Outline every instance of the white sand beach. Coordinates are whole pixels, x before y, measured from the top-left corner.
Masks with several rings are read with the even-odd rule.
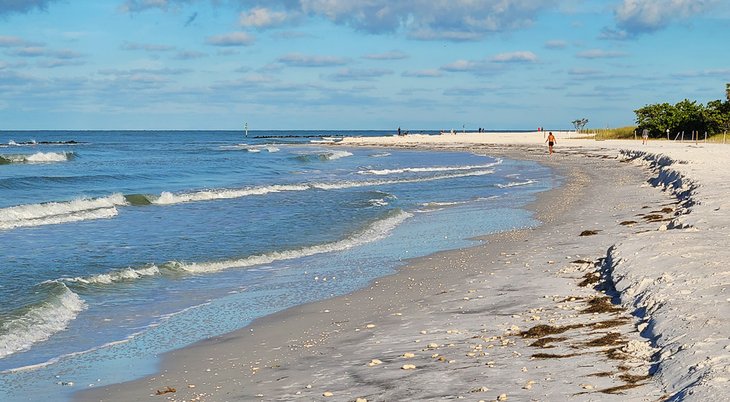
[[[171,400],[176,401],[313,400],[362,401],[424,400],[451,399],[537,401],[579,400],[638,401],[684,400],[689,401],[730,400],[730,271],[727,267],[730,233],[730,145],[657,141],[595,141],[570,132],[557,132],[556,154],[548,157],[543,132],[518,134],[476,133],[347,138],[335,146],[408,147],[469,150],[478,153],[535,160],[557,169],[566,177],[564,186],[542,194],[531,206],[542,226],[484,237],[484,244],[412,260],[398,272],[351,294],[297,307],[260,319],[246,328],[165,355],[158,375],[132,382],[80,392],[77,401]]]

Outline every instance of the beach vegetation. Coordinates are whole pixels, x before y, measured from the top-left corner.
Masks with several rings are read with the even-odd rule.
[[[636,126],[628,126],[624,127],[613,128],[597,129],[589,130],[595,133],[595,138],[600,140],[607,139],[625,139],[634,138],[635,134]]]
[[[669,139],[673,139],[684,134],[683,138],[690,139],[693,132],[698,133],[698,138],[704,138],[706,132],[710,136],[730,131],[730,84],[727,84],[725,93],[727,100],[712,100],[705,104],[685,99],[673,105],[668,103],[650,104],[635,110],[637,129],[640,132],[647,128],[650,137],[659,138],[669,137]]]

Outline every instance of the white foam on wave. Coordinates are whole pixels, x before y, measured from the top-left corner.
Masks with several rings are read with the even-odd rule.
[[[487,164],[479,165],[456,166],[424,167],[412,167],[396,169],[374,169],[357,171],[359,174],[368,175],[386,175],[406,173],[418,173],[439,172],[462,171],[491,168],[502,163],[502,160],[495,161],[497,162]]]
[[[83,198],[65,202],[52,202],[36,204],[29,204],[3,208],[0,209],[0,231],[14,228],[55,224],[87,220],[108,218],[118,215],[117,206],[128,205],[122,194],[114,194],[108,197],[96,198]]]
[[[463,201],[436,201],[421,203],[420,205],[424,207],[429,209],[429,212],[431,212],[435,209],[442,210],[443,207],[456,206],[469,204],[475,202],[486,201],[496,199],[500,196],[489,196],[487,197],[480,197],[469,200]]]
[[[159,275],[160,273],[160,269],[154,265],[142,268],[128,268],[116,271],[84,277],[62,278],[59,280],[66,282],[88,284],[100,284],[105,285],[112,284],[116,282],[135,280],[145,277]]]
[[[371,206],[376,207],[381,207],[389,205],[389,203],[387,199],[383,198],[375,198],[377,199],[372,199],[368,200],[368,202]]]
[[[386,157],[391,155],[391,153],[385,152],[381,153],[378,153],[370,155],[370,157],[378,158],[382,157]]]
[[[300,153],[297,159],[306,161],[319,160],[332,161],[351,156],[353,156],[353,153],[346,151],[338,150],[333,151],[326,151],[306,152]]]
[[[430,202],[422,203],[421,205],[425,207],[432,208],[436,208],[448,206],[452,206],[468,204],[470,202],[468,201],[455,201],[451,202]]]
[[[390,232],[407,219],[414,216],[407,212],[399,211],[398,213],[373,223],[364,229],[345,239],[330,243],[315,245],[298,249],[281,251],[235,259],[214,262],[194,263],[171,262],[166,264],[172,269],[195,273],[202,273],[215,272],[233,268],[241,268],[272,263],[278,261],[295,259],[325,253],[342,251],[385,238]]]
[[[269,145],[251,145],[243,143],[241,144],[220,146],[219,149],[224,150],[243,150],[252,153],[259,153],[263,150],[268,151],[266,152],[273,153],[281,150],[277,147]]]
[[[74,158],[74,152],[38,152],[30,155],[6,155],[1,157],[13,163],[21,163],[36,164],[45,163],[64,162]]]
[[[18,367],[0,371],[0,374],[4,374],[34,370],[54,364],[65,359],[83,355],[114,346],[127,343],[139,336],[143,334],[149,329],[160,326],[164,322],[176,316],[201,307],[209,305],[211,302],[205,302],[200,304],[188,307],[179,311],[162,315],[157,321],[138,331],[128,335],[124,339],[111,341],[85,350],[64,354],[41,363]]]
[[[530,179],[530,180],[519,182],[510,182],[506,184],[496,184],[497,187],[502,188],[506,188],[529,185],[537,182],[537,181]]]
[[[346,151],[334,151],[329,153],[325,154],[325,159],[331,160],[335,160],[350,156],[353,156],[353,153]]]
[[[314,183],[310,185],[314,188],[328,190],[373,186],[395,184],[414,183],[466,177],[489,175],[495,172],[492,170],[477,170],[462,173],[458,173],[436,176],[405,179],[380,180],[370,181],[351,181],[331,183]]]
[[[310,189],[310,186],[303,184],[295,184],[291,185],[275,185],[259,187],[254,187],[242,189],[232,189],[206,190],[197,192],[176,194],[169,192],[164,192],[157,198],[150,201],[154,204],[163,205],[168,205],[191,202],[238,198],[256,195],[267,195],[265,194],[287,191],[304,191]]]
[[[76,318],[80,312],[86,308],[86,304],[81,298],[62,283],[57,284],[63,288],[60,294],[52,296],[46,301],[34,307],[18,318],[8,320],[0,324],[0,358],[22,351],[30,349],[35,344],[47,340],[53,335],[67,328],[68,324]]]
[[[226,199],[240,198],[249,196],[264,195],[271,193],[291,191],[304,191],[314,189],[331,190],[394,184],[423,182],[456,178],[474,176],[480,176],[494,173],[494,170],[477,170],[475,171],[435,176],[405,179],[362,181],[347,181],[327,183],[308,183],[285,185],[276,185],[238,189],[226,189],[206,190],[188,193],[179,193],[163,192],[158,197],[151,199],[151,203],[159,205],[170,205],[182,203]]]

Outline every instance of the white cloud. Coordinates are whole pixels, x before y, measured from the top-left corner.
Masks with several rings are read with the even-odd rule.
[[[538,61],[538,56],[532,52],[528,51],[517,51],[519,52],[504,53],[496,55],[491,60],[498,63],[533,63]]]
[[[483,63],[476,62],[467,60],[458,60],[442,67],[441,66],[441,70],[452,72],[464,72],[480,70],[483,65]]]
[[[180,51],[175,55],[175,59],[182,60],[190,60],[202,58],[207,56],[207,54],[205,53],[200,52],[196,51]]]
[[[267,8],[256,7],[244,13],[241,13],[240,20],[240,25],[244,27],[267,28],[275,27],[283,25],[287,21],[288,17],[286,13],[272,10]]]
[[[413,39],[428,41],[433,40],[444,40],[457,42],[468,41],[475,41],[480,39],[484,36],[482,33],[453,30],[443,30],[427,28],[412,31],[408,36]]]
[[[76,66],[86,64],[82,61],[77,60],[59,59],[51,60],[47,60],[39,62],[38,65],[45,68],[53,68],[71,66]]]
[[[330,75],[329,77],[334,80],[339,81],[354,81],[371,80],[377,78],[387,75],[393,74],[393,71],[385,69],[354,69],[346,68],[340,70],[334,74]]]
[[[0,3],[0,16],[2,15],[14,13],[26,13],[31,11],[35,9],[45,10],[49,4],[58,0],[2,0]]]
[[[213,36],[211,36],[206,39],[206,43],[210,45],[217,46],[231,47],[240,46],[249,46],[253,44],[256,38],[247,33],[243,32],[234,32],[228,34]]]
[[[673,77],[682,78],[710,77],[714,77],[723,78],[730,77],[730,69],[712,69],[708,70],[694,71],[672,74]]]
[[[443,75],[440,70],[429,69],[428,70],[408,71],[402,72],[402,76],[406,77],[425,78],[437,78]]]
[[[578,53],[576,57],[590,59],[615,58],[626,57],[627,55],[626,53],[617,51],[611,51],[600,49],[592,49],[584,51]]]
[[[538,56],[529,51],[515,51],[517,52],[501,53],[487,59],[475,60],[467,60],[461,59],[440,67],[440,71],[453,72],[466,72],[478,75],[483,75],[497,73],[506,69],[508,64],[529,64],[538,62]]]
[[[400,51],[394,50],[395,51],[384,52],[386,53],[372,54],[364,55],[363,58],[373,60],[396,60],[405,59],[409,57],[406,53]]]
[[[599,70],[591,69],[573,68],[568,71],[568,74],[574,76],[594,76],[603,74],[603,72]]]
[[[545,43],[545,47],[549,49],[561,49],[566,48],[568,44],[566,41],[562,40],[550,40],[546,42]]]
[[[0,36],[0,47],[19,47],[34,46],[38,45],[30,43],[19,37],[13,36]]]
[[[8,54],[19,57],[27,57],[32,58],[41,57],[45,57],[63,60],[77,59],[85,56],[84,55],[71,49],[66,49],[56,50],[47,48],[43,46],[28,46],[24,47],[18,47],[8,52]]]
[[[48,51],[46,48],[38,46],[30,46],[28,47],[22,47],[12,51],[10,54],[21,57],[40,57],[48,55]]]
[[[156,8],[158,9],[167,10],[172,1],[168,0],[126,0],[120,7],[121,12],[138,12]],[[187,2],[185,1],[178,1],[181,2]]]
[[[121,46],[121,50],[142,50],[150,52],[160,52],[176,50],[174,46],[155,44],[144,44],[138,43],[124,42]]]
[[[241,26],[263,29],[280,26],[291,19],[306,16],[326,19],[336,24],[345,25],[371,33],[390,33],[402,31],[409,37],[422,40],[472,41],[480,39],[491,33],[513,30],[531,26],[541,12],[559,5],[559,0],[359,0],[269,0],[265,2],[258,0],[236,0],[245,10],[240,15]],[[195,0],[126,0],[121,10],[128,12],[138,12],[150,9],[168,10],[177,4],[189,3]],[[229,3],[218,0],[212,4],[224,4]]]
[[[315,56],[305,55],[298,53],[291,53],[278,58],[277,61],[286,65],[300,67],[322,67],[343,65],[348,63],[348,60],[340,57],[330,56]]]
[[[531,25],[536,15],[543,9],[558,4],[555,0],[403,0],[396,1],[384,0],[353,1],[349,0],[298,0],[301,11],[307,14],[320,16],[337,23],[350,25],[358,29],[376,33],[389,32],[404,29],[411,37],[420,39],[473,40],[482,37],[487,33],[515,29]]]
[[[624,0],[615,10],[615,16],[618,27],[630,36],[634,36],[641,33],[652,32],[663,28],[675,21],[688,19],[694,16],[710,11],[722,2],[718,0]]]

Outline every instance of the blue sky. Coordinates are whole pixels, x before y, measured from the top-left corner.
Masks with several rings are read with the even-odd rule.
[[[715,0],[257,0],[0,0],[0,130],[50,129],[240,129],[246,121],[251,129],[442,129],[475,128],[499,129],[568,128],[576,118],[589,118],[589,127],[623,126],[634,123],[633,110],[650,103],[724,99],[725,83],[730,82],[730,1]]]

